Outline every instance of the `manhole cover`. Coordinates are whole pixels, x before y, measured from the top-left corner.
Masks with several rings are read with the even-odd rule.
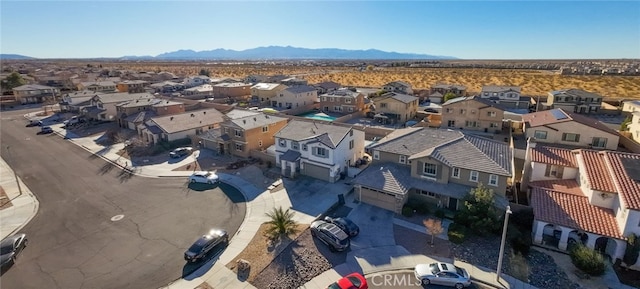
[[[116,215],[111,218],[111,221],[119,221],[123,219],[124,217],[124,215],[120,214],[121,215]]]

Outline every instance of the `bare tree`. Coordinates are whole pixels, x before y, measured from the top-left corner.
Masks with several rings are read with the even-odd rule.
[[[442,226],[442,222],[440,219],[431,218],[423,220],[423,224],[424,224],[426,228],[428,233],[431,234],[431,246],[435,245],[434,244],[434,239],[435,235],[437,235],[443,232],[444,230]]]

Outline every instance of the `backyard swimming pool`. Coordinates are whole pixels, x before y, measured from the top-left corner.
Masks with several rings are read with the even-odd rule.
[[[313,112],[308,112],[297,116],[313,119],[325,121],[329,121],[330,122],[334,121],[337,117],[333,117],[321,112],[311,111]]]

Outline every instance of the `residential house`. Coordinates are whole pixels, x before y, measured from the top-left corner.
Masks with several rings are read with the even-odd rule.
[[[460,85],[440,84],[436,84],[430,88],[428,97],[431,102],[436,103],[441,103],[445,102],[444,99],[444,95],[451,93],[456,96],[455,98],[459,97],[463,97],[467,96],[467,90],[466,86]]]
[[[465,133],[458,130],[446,130],[421,127],[415,127],[396,130],[378,141],[367,147],[373,158],[372,163],[352,181],[355,188],[355,196],[360,201],[392,211],[399,214],[404,204],[410,199],[426,202],[445,209],[456,210],[462,206],[464,197],[480,184],[485,185],[496,193],[496,203],[501,207],[506,207],[507,203],[506,194],[508,186],[513,182],[513,152],[508,143],[493,140]]]
[[[210,84],[212,79],[208,76],[204,75],[199,75],[197,76],[192,76],[186,77],[183,81],[184,87],[189,88],[199,86],[205,84]]]
[[[568,89],[566,90],[561,90],[549,92],[547,99],[546,106],[551,109],[556,108],[560,108],[566,111],[584,114],[598,113],[601,109],[603,97],[597,94],[578,89]]]
[[[185,105],[181,102],[159,99],[149,98],[144,99],[139,99],[127,101],[116,104],[116,120],[119,127],[128,128],[132,130],[136,130],[137,126],[152,118],[152,117],[159,116],[177,114],[185,112]]]
[[[334,91],[342,87],[341,84],[331,81],[328,81],[319,83],[313,85],[318,91],[318,95],[319,95],[333,91]]]
[[[345,114],[349,114],[355,112],[364,110],[364,95],[359,92],[355,92],[348,89],[337,89],[339,90],[334,90],[319,96],[320,100],[319,106],[322,111],[327,112],[332,112]]]
[[[477,96],[462,97],[451,99],[442,105],[442,121],[441,126],[449,128],[458,128],[462,129],[495,133],[501,133],[503,126],[504,112],[504,108],[498,104],[487,99],[484,99]]]
[[[404,123],[409,120],[414,118],[416,116],[418,107],[418,98],[414,96],[410,95],[392,92],[388,92],[372,99],[374,104],[375,112],[376,113],[374,117],[378,122],[385,123]]]
[[[250,97],[251,93],[251,84],[234,82],[236,83],[228,83],[220,83],[212,85],[213,90],[212,91],[215,98],[224,97],[235,99],[245,99]]]
[[[188,88],[182,91],[183,97],[191,99],[201,99],[206,98],[213,97],[213,86],[210,84],[204,84],[199,86]]]
[[[505,108],[522,109],[528,109],[531,104],[531,97],[521,96],[521,88],[518,86],[507,86],[487,85],[482,87],[482,90],[479,97],[491,100],[500,104]]]
[[[96,92],[108,92],[106,93],[116,92],[116,83],[112,81],[87,81],[85,82],[80,82],[77,86],[78,90],[80,91],[84,90],[88,90]]]
[[[241,79],[228,77],[220,77],[216,78],[212,78],[210,79],[210,83],[213,85],[223,83],[240,83],[244,80]]]
[[[179,114],[154,117],[137,126],[138,134],[144,142],[155,144],[159,142],[171,142],[181,140],[199,135],[211,129],[218,128],[223,121],[223,114],[215,109],[211,108],[194,111],[189,111]]]
[[[526,114],[522,116],[524,123],[524,132],[527,139],[532,138],[537,142],[550,143],[587,148],[613,150],[617,150],[619,139],[619,134],[608,126],[597,120],[583,115],[568,112],[562,109],[553,109]]]
[[[632,115],[634,112],[639,111],[640,113],[640,100],[630,100],[626,101],[623,101],[622,104],[622,113],[626,115]]]
[[[274,135],[286,125],[289,119],[287,118],[251,111],[247,111],[241,116],[235,116],[237,109],[224,116],[225,121],[221,123],[219,129],[210,130],[208,134],[204,134],[202,138],[205,139],[205,147],[211,147],[220,154],[229,154],[240,157],[247,158],[251,155],[251,150],[264,150],[274,144]]]
[[[41,103],[49,99],[55,100],[60,94],[60,90],[58,88],[36,84],[26,84],[13,88],[13,96],[15,97],[15,101],[22,104],[35,103]]]
[[[314,87],[310,86],[302,85],[292,86],[280,91],[277,97],[271,100],[271,106],[281,108],[288,109],[295,108],[308,105],[312,105],[313,103],[318,102],[318,98],[317,91]]]
[[[126,80],[117,83],[116,88],[118,92],[124,92],[137,93],[144,92],[145,90],[145,86],[147,82],[143,80]]]
[[[633,140],[640,143],[640,111],[636,111],[631,114],[631,121],[628,123],[627,128]]]
[[[531,141],[528,145],[523,174],[523,186],[525,181],[530,200],[530,204],[534,211],[533,238],[535,243],[568,251],[573,245],[581,243],[610,257],[612,262],[623,257],[626,247],[626,238],[632,233],[640,236],[640,169],[640,155],[613,151],[597,151],[586,149],[569,150],[564,148],[549,147]],[[640,269],[640,262],[626,265]]]
[[[246,83],[258,84],[257,83],[266,83],[269,77],[265,75],[249,75],[242,80]]]
[[[155,91],[157,93],[170,93],[180,91],[186,88],[183,86],[185,85],[171,81],[162,81],[164,82],[155,83],[148,86]]]
[[[335,182],[347,173],[349,167],[353,165],[364,156],[364,132],[353,127],[348,127],[296,120],[292,120],[275,135],[276,159],[276,165],[281,168],[281,175],[294,178],[298,173],[329,182]]]
[[[279,83],[263,83],[261,82],[251,86],[251,91],[252,101],[256,103],[265,104],[270,104],[272,99],[276,98],[281,91],[288,87],[284,85]]]
[[[388,83],[383,86],[383,90],[389,92],[394,92],[402,94],[413,95],[413,90],[411,84],[408,83],[403,81],[395,81]]]
[[[289,77],[291,78],[287,78],[280,81],[280,83],[287,86],[308,85],[308,81],[307,80],[294,77]]]
[[[60,110],[66,112],[79,112],[83,107],[87,106],[91,106],[91,99],[98,95],[105,94],[101,92],[95,92],[88,90],[83,91],[70,92],[63,95],[59,104]]]
[[[77,76],[70,72],[66,72],[61,72],[52,74],[54,75],[38,76],[36,77],[38,84],[52,87],[56,87],[62,91],[71,90],[76,88],[71,79],[72,76]]]
[[[154,96],[148,93],[109,93],[107,94],[100,94],[93,96],[90,101],[90,105],[82,108],[81,110],[81,114],[90,119],[112,121],[116,120],[117,114],[116,104],[131,101],[142,101],[148,99],[154,99]]]

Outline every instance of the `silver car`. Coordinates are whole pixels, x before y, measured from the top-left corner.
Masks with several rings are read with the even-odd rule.
[[[432,284],[451,286],[460,289],[471,285],[470,277],[466,270],[455,266],[449,263],[434,263],[430,264],[420,264],[415,267],[415,277],[425,285]]]
[[[343,251],[349,248],[350,245],[349,236],[336,225],[322,220],[317,220],[312,223],[310,227],[311,234],[327,245],[331,251]]]
[[[28,243],[27,238],[25,234],[19,234],[8,237],[0,242],[0,262],[3,269],[5,266],[12,265],[16,262],[17,257],[26,247]]]

